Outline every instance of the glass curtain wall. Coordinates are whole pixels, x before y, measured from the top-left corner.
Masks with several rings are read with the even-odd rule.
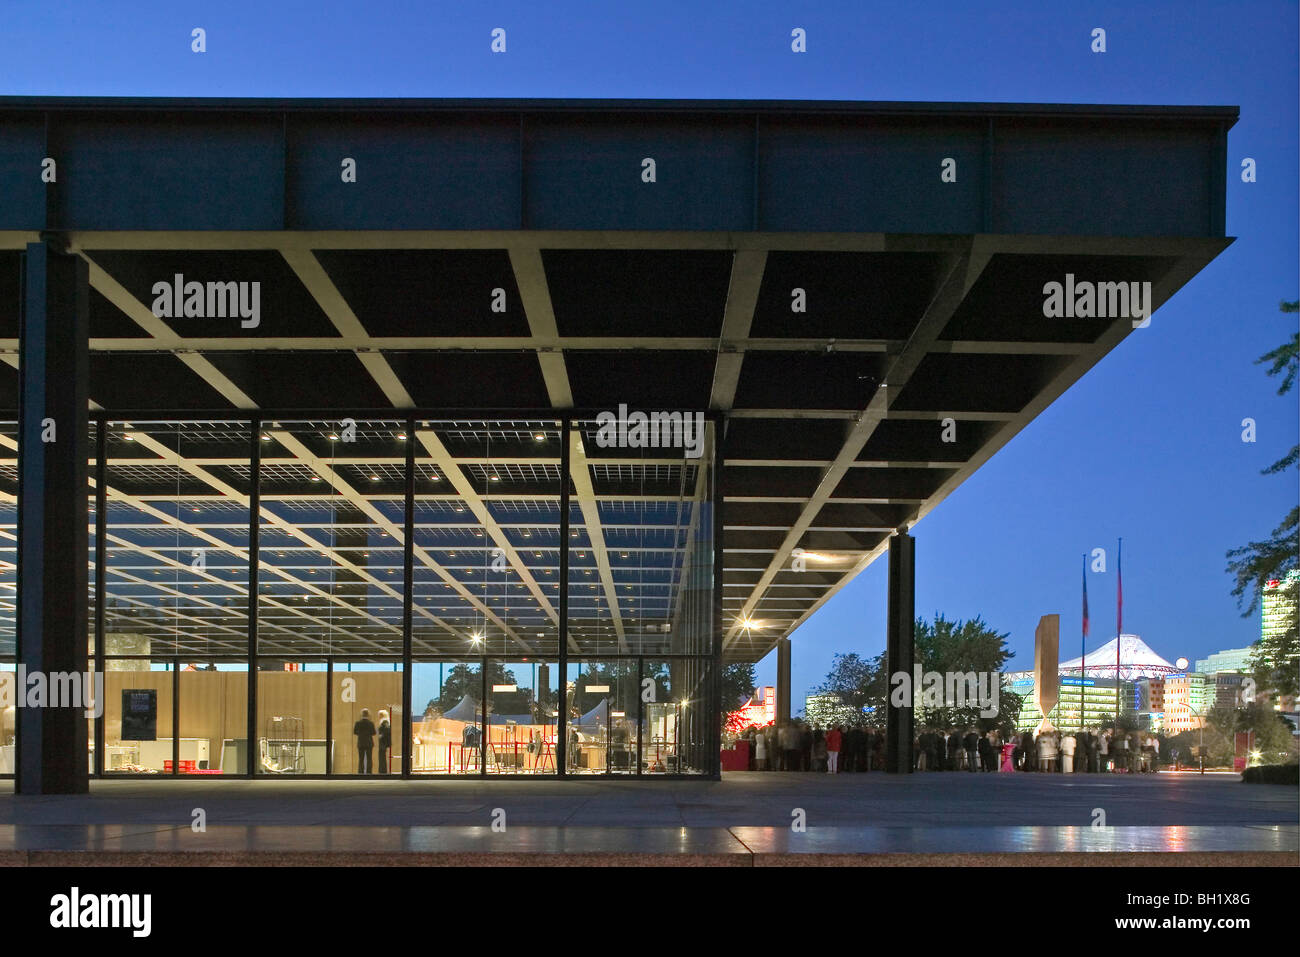
[[[661,441],[652,444],[600,419],[408,417],[124,421],[98,418],[91,427],[89,652],[106,679],[103,716],[91,721],[89,765],[97,773],[171,778],[186,775],[618,775],[717,773],[715,570],[715,420],[676,413],[661,418]],[[0,685],[15,683],[17,424],[0,422]],[[13,773],[13,714],[0,714],[0,776]]]
[[[574,420],[570,464],[572,484],[569,538],[569,634],[581,656],[591,658],[568,674],[569,714],[576,724],[567,737],[577,752],[566,759],[576,773],[713,774],[717,767],[717,706],[714,606],[715,549],[714,488],[716,479],[714,422],[700,415],[651,413],[611,422],[609,417]]]

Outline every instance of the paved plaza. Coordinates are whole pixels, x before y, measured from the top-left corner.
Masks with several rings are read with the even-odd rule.
[[[1079,775],[986,775],[957,773],[915,775],[728,773],[719,781],[566,780],[314,781],[93,781],[90,796],[0,797],[0,861],[10,864],[152,864],[321,863],[478,864],[565,863],[785,864],[794,863],[944,864],[1035,863],[1090,864],[1296,864],[1300,859],[1296,788],[1243,784],[1235,774]],[[207,829],[199,834],[191,826],[196,808],[203,812]],[[808,830],[791,829],[799,808]],[[1100,810],[1108,827],[1092,826]]]

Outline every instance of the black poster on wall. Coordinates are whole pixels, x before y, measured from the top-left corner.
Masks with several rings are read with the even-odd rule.
[[[156,741],[157,705],[157,689],[123,689],[122,696],[121,741]]]

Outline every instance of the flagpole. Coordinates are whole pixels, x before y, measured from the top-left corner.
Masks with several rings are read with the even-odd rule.
[[[1117,628],[1116,651],[1116,697],[1115,732],[1118,736],[1120,711],[1121,693],[1120,670],[1121,664],[1122,628],[1122,538],[1118,538],[1117,555]]]
[[[1082,598],[1083,602],[1081,628],[1081,663],[1080,686],[1080,731],[1086,726],[1085,703],[1086,659],[1086,643],[1089,627],[1089,615],[1087,601],[1086,583],[1087,565],[1087,554],[1082,555]]]

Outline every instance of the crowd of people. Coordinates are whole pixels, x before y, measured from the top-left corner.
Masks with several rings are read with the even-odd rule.
[[[999,731],[954,726],[946,728],[922,728],[915,734],[913,751],[914,771],[1103,773],[1109,771],[1137,773],[1157,771],[1160,763],[1160,740],[1149,732],[1093,728],[1065,732],[1052,728],[1014,733],[1005,738]],[[749,743],[749,770],[761,771],[861,772],[885,769],[885,734],[878,729],[835,726],[825,730],[798,719],[780,727],[751,725],[740,732],[738,739]]]
[[[865,728],[816,728],[807,722],[797,719],[779,728],[772,724],[762,727],[751,725],[740,732],[739,739],[749,742],[749,769],[759,771],[815,771],[835,773],[883,770],[885,741],[883,732]]]

